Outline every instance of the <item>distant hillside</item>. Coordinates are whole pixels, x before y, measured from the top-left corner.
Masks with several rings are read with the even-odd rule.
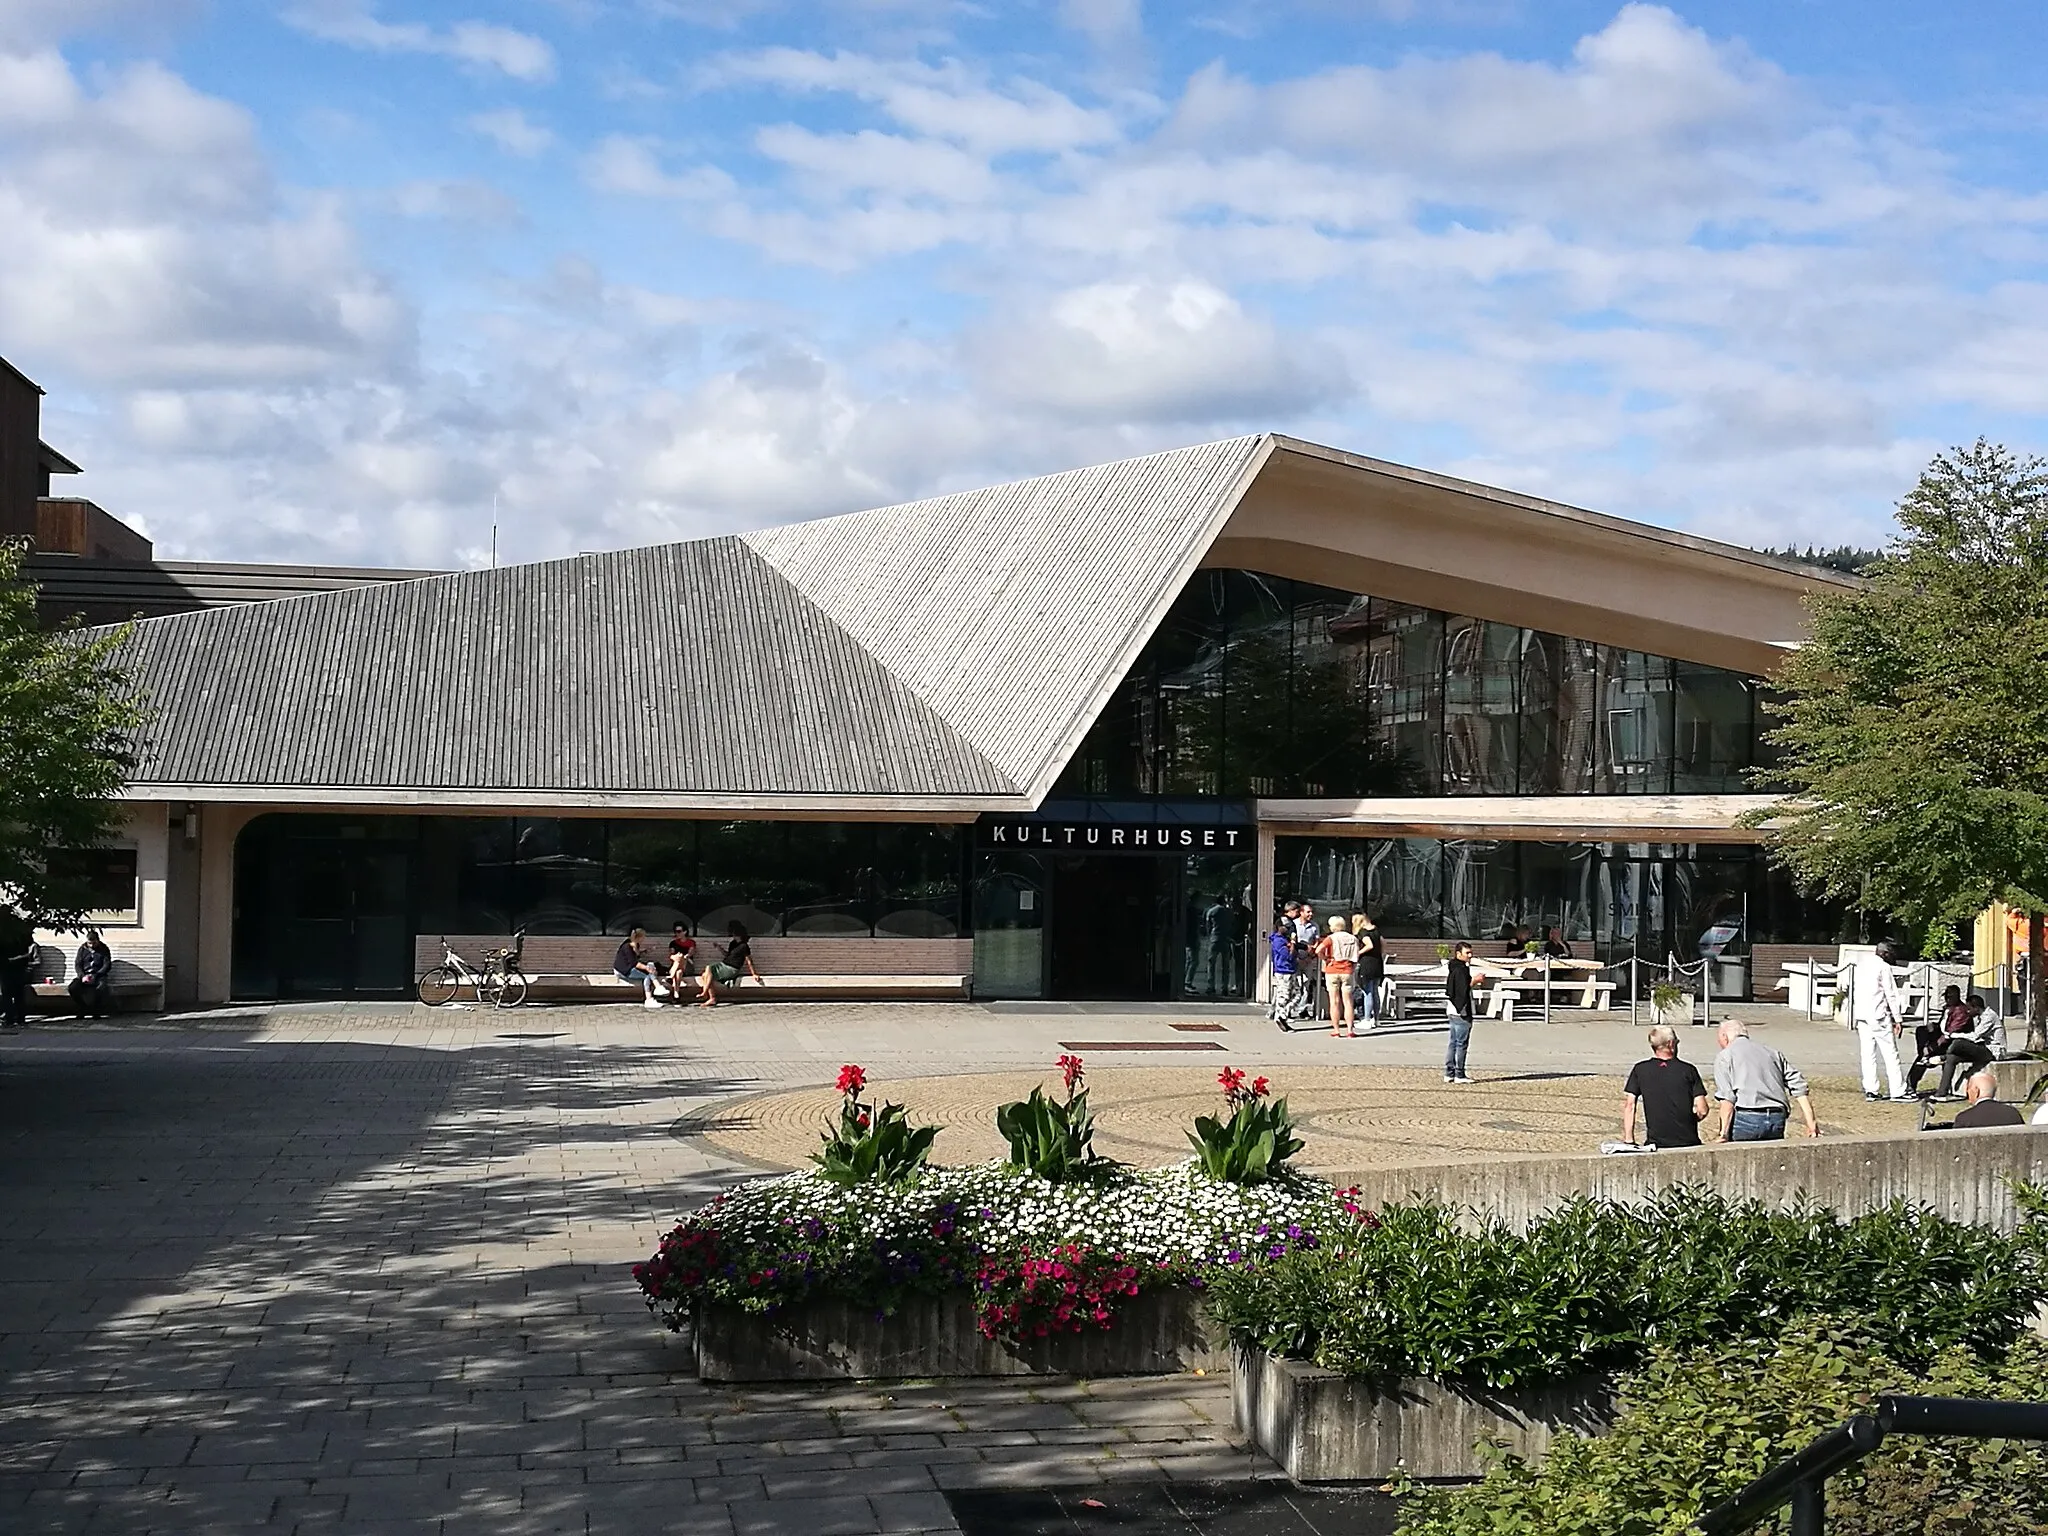
[[[1879,550],[1842,546],[1830,549],[1820,549],[1810,546],[1804,549],[1792,548],[1767,548],[1760,552],[1775,557],[1853,574],[1859,574],[1882,557],[1883,551]]]

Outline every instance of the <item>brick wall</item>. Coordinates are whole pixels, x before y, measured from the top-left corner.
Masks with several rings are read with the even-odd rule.
[[[968,975],[972,970],[972,940],[873,937],[756,937],[751,943],[755,964],[764,974],[862,976]],[[529,936],[524,941],[523,968],[530,977],[547,973],[592,974],[608,971],[622,936]],[[486,951],[506,945],[508,935],[448,935],[448,942],[470,965],[479,966]],[[418,935],[415,940],[415,971],[419,974],[441,962],[440,935]],[[723,940],[698,939],[698,961],[715,959],[722,951]],[[668,936],[651,934],[648,944],[649,957],[665,964]]]
[[[1783,967],[1790,962],[1815,961],[1834,966],[1839,961],[1839,946],[1834,944],[1760,944],[1753,947],[1751,961],[1751,992],[1756,1001],[1783,1002],[1789,997],[1789,990],[1780,990],[1777,984],[1784,979]]]

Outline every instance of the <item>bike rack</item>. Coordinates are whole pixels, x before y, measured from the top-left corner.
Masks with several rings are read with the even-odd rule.
[[[1790,1536],[1824,1536],[1826,1525],[1826,1479],[1835,1473],[1848,1469],[1875,1451],[1890,1434],[2001,1439],[2048,1440],[2048,1404],[1974,1399],[1886,1395],[1879,1398],[1873,1413],[1857,1415],[1756,1479],[1748,1487],[1699,1516],[1695,1526],[1702,1536],[1737,1536],[1752,1529],[1788,1503],[1791,1507]]]

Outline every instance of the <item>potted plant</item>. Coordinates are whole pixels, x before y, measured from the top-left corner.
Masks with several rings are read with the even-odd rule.
[[[1690,1022],[1693,1008],[1693,996],[1689,991],[1668,977],[1655,980],[1650,991],[1650,999],[1652,1022],[1657,1025],[1674,1026]]]

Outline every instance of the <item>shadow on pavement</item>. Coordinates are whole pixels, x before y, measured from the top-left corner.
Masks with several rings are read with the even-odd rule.
[[[1307,1490],[1277,1479],[1226,1483],[1111,1484],[1087,1492],[995,1489],[951,1492],[946,1497],[964,1536],[1065,1536],[1094,1531],[1131,1533],[1135,1536],[1392,1536],[1399,1508],[1392,1496],[1369,1490]]]

